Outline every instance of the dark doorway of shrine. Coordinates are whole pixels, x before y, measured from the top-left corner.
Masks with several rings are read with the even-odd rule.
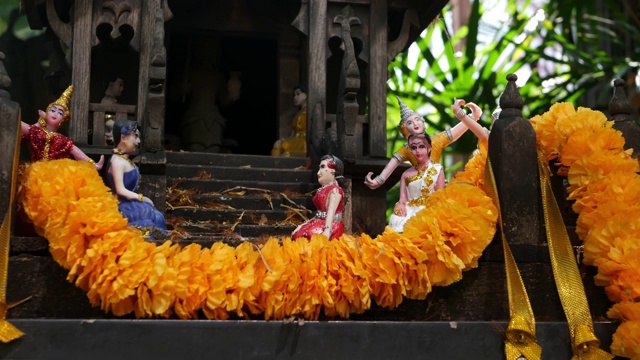
[[[166,146],[167,150],[190,150],[189,142],[209,141],[212,137],[220,141],[220,149],[214,147],[205,151],[245,154],[269,155],[273,144],[278,136],[278,74],[277,41],[276,37],[249,35],[242,33],[204,32],[195,33],[167,33],[167,89],[165,131]],[[207,134],[197,133],[194,140],[190,140],[184,124],[202,121]]]

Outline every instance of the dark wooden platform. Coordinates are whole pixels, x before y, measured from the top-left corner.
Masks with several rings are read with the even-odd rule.
[[[115,320],[21,320],[11,322],[26,333],[25,337],[0,347],[0,358],[5,359],[187,359],[346,359],[354,360],[395,359],[504,359],[504,342],[503,333],[507,322],[373,322],[345,321],[328,322],[232,321]],[[537,323],[537,339],[543,350],[542,357],[547,360],[572,358],[567,324],[556,322]],[[602,322],[595,324],[596,333],[603,343],[603,348],[608,349],[612,333],[618,324]]]

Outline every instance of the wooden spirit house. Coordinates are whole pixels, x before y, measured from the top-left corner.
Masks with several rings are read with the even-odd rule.
[[[75,88],[71,109],[73,120],[69,126],[69,136],[88,153],[102,153],[107,150],[103,141],[105,119],[123,117],[137,120],[143,128],[142,151],[142,170],[157,179],[155,201],[164,204],[162,176],[166,162],[165,143],[175,151],[181,148],[170,141],[181,138],[181,121],[188,109],[190,95],[218,87],[231,76],[239,76],[242,87],[240,98],[233,106],[223,109],[226,124],[223,136],[234,144],[233,153],[268,155],[274,141],[290,131],[290,121],[296,111],[291,104],[292,87],[300,83],[308,83],[308,155],[314,160],[331,151],[342,157],[347,164],[347,175],[352,177],[352,203],[353,223],[371,232],[381,232],[384,226],[385,196],[382,190],[373,192],[363,187],[363,176],[368,171],[379,169],[386,160],[386,86],[388,64],[399,52],[403,51],[440,12],[447,1],[371,0],[345,1],[288,1],[284,0],[184,1],[153,0],[145,1],[24,1],[23,5],[33,29],[47,28],[67,50],[72,82]],[[101,104],[108,78],[120,77],[125,82],[121,97],[116,104]],[[217,111],[215,97],[207,105],[193,111],[204,113]],[[189,82],[194,73],[201,80],[197,85]]]

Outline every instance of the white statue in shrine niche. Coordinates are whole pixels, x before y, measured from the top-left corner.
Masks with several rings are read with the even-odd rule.
[[[105,92],[103,97],[100,104],[114,104],[119,103],[117,99],[121,96],[124,89],[124,80],[117,76],[112,76],[107,78],[105,82]]]

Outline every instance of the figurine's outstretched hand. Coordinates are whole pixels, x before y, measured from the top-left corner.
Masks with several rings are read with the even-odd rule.
[[[364,182],[366,186],[373,190],[378,188],[383,185],[385,181],[381,176],[377,176],[374,178],[372,178],[373,174],[373,172],[369,172],[366,176]]]
[[[40,110],[38,110],[38,114],[41,118],[46,119],[46,113],[44,111]]]
[[[454,99],[454,103],[451,106],[451,108],[454,114],[457,116],[462,108],[465,104],[465,100],[463,99]]]
[[[102,156],[101,154],[100,159],[100,160],[94,164],[96,170],[101,170],[104,164],[105,159],[103,154]]]
[[[470,102],[465,105],[471,110],[471,112],[472,118],[476,121],[478,121],[480,118],[483,112],[479,106],[472,102]]]

